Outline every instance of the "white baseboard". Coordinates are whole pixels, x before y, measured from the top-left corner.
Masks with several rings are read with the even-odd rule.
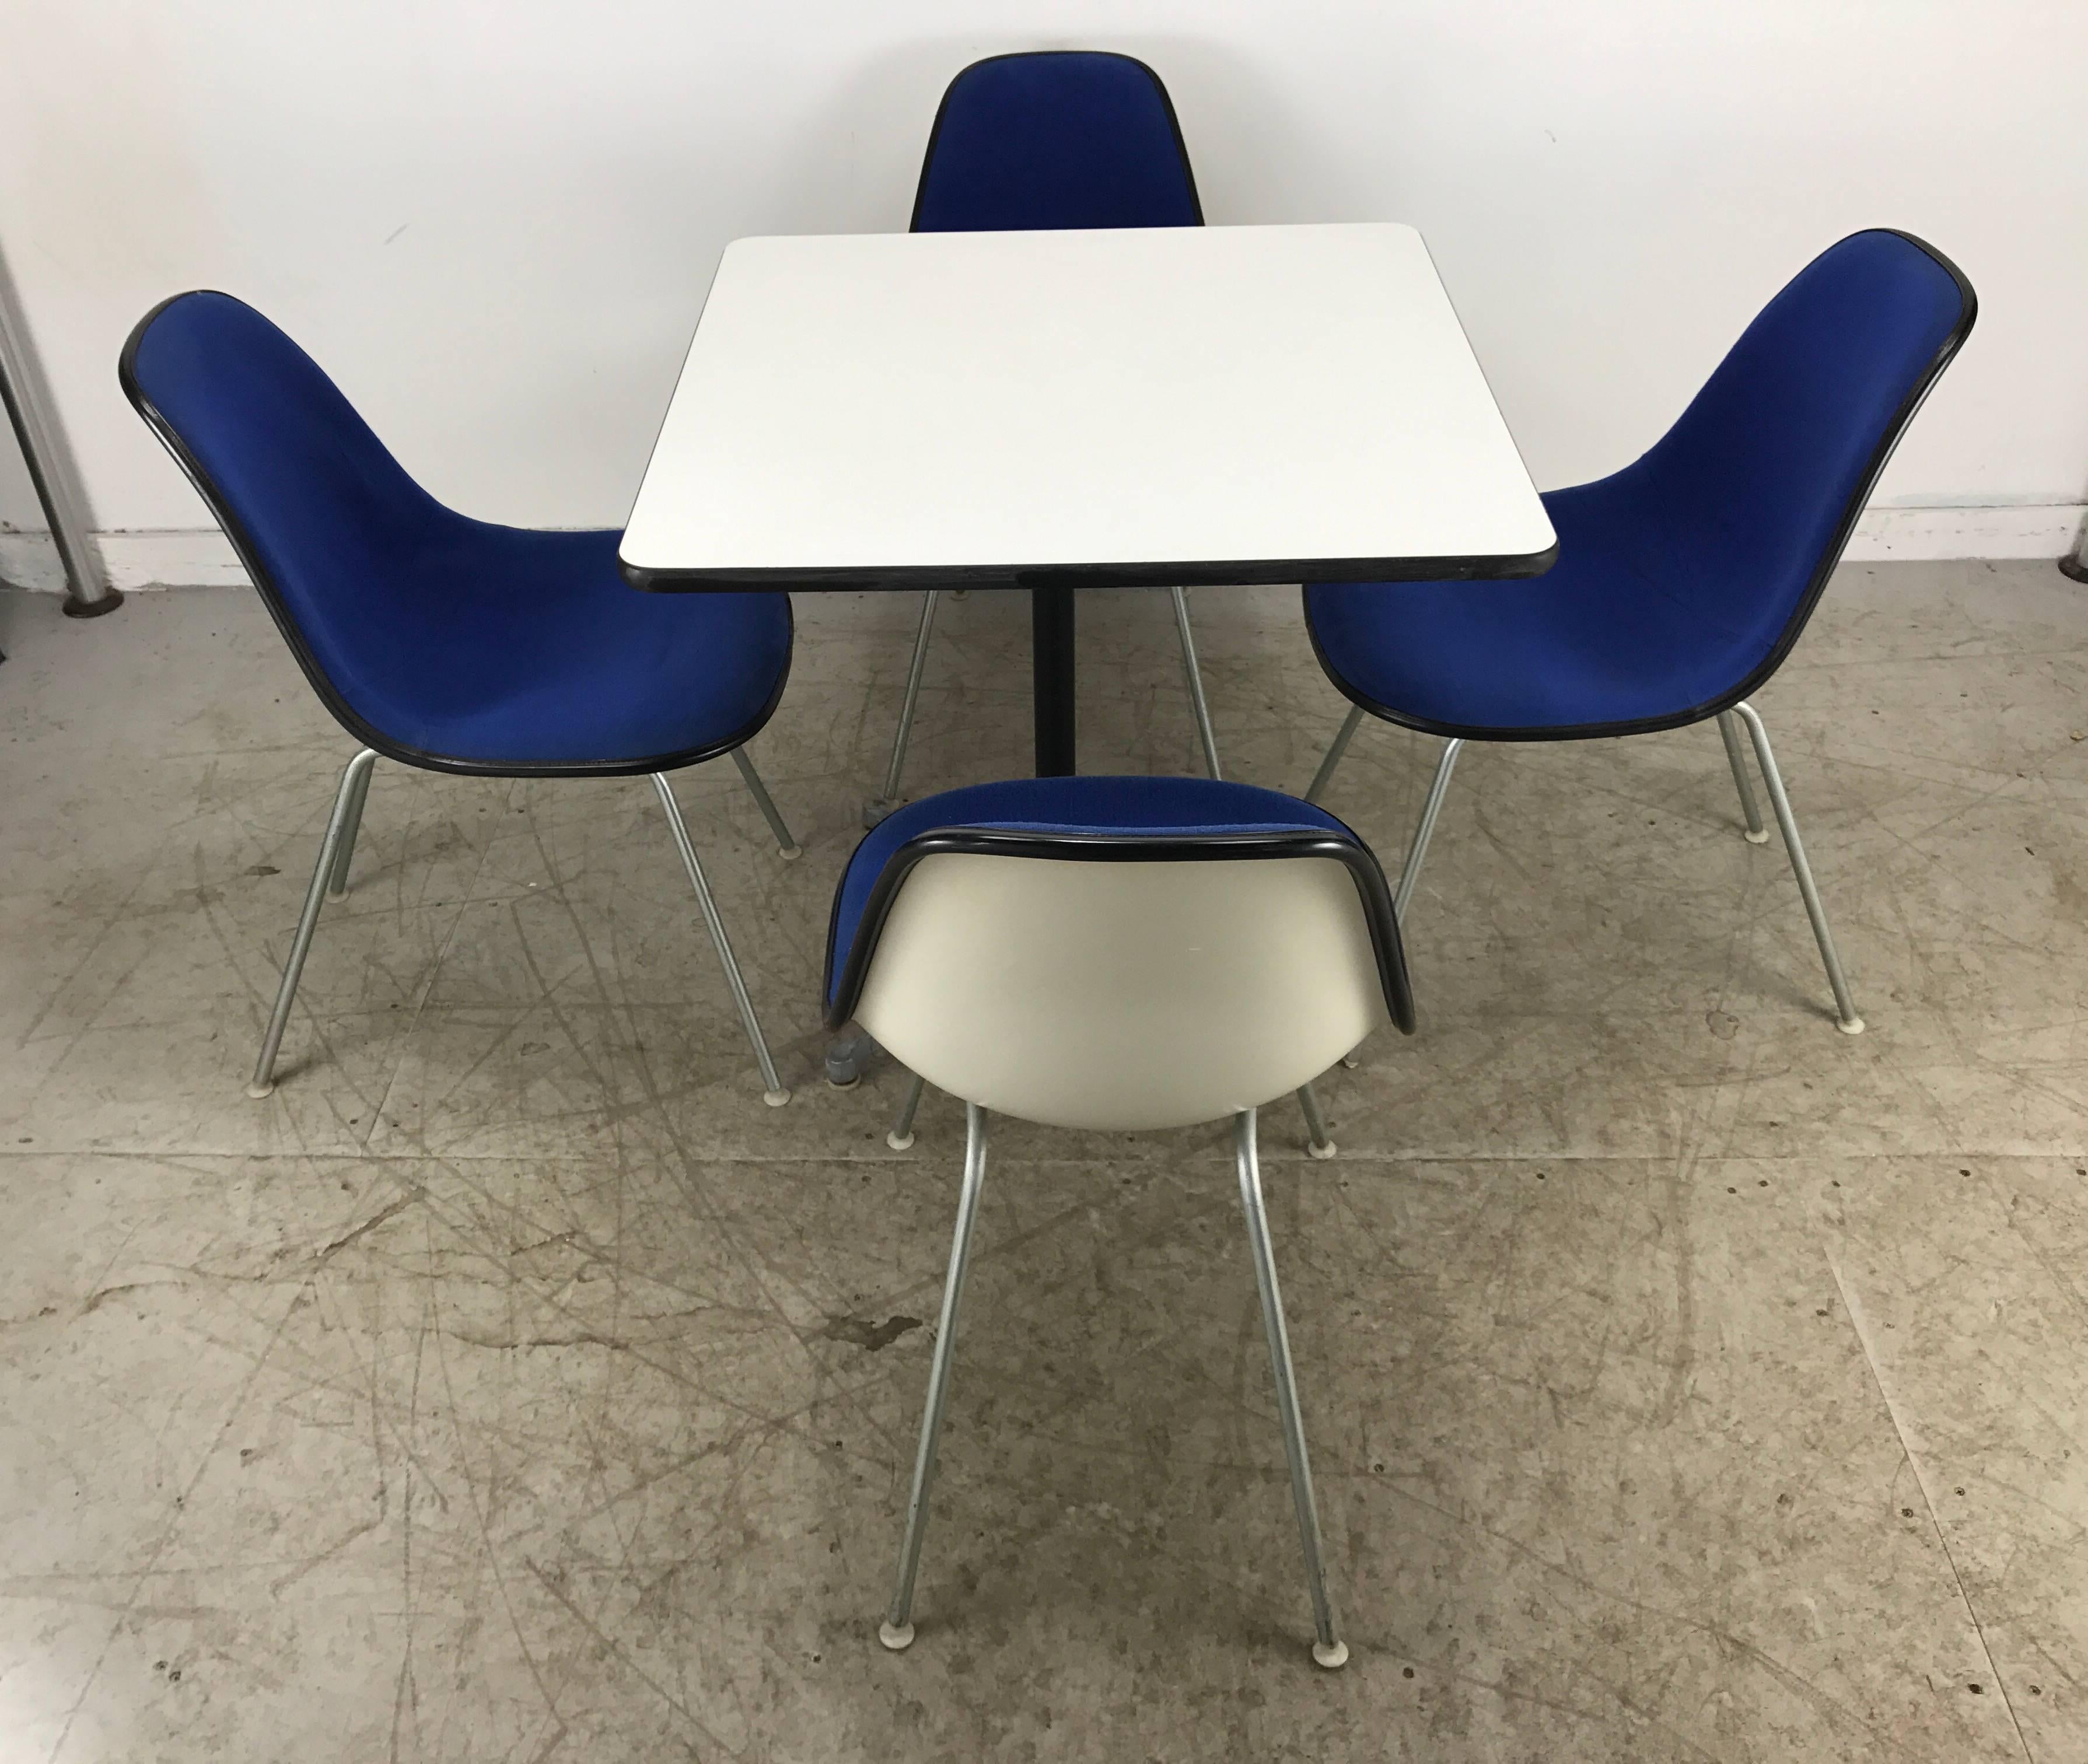
[[[216,530],[113,531],[92,536],[111,585],[126,592],[174,587],[242,585],[248,579],[229,540]],[[0,532],[0,582],[36,592],[63,592],[66,584],[54,549],[46,532]]]
[[[2056,558],[2073,548],[2088,512],[2088,506],[2074,504],[2017,506],[1871,508],[1865,512],[1846,554],[1851,561]],[[214,530],[115,531],[94,536],[112,585],[126,592],[178,587],[242,584],[247,579],[228,540]],[[65,582],[47,533],[0,531],[0,582],[41,592],[62,592]]]
[[[1959,559],[2056,559],[2073,549],[2088,512],[2088,506],[2074,503],[2021,506],[1911,507],[1873,506],[1865,510],[1845,555],[1851,561],[1930,561]]]

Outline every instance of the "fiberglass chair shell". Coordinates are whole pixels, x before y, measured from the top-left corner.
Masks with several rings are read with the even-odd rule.
[[[910,230],[926,233],[1098,229],[1202,225],[1203,217],[1189,161],[1169,95],[1153,70],[1132,58],[1102,52],[1055,51],[999,55],[975,62],[959,73],[947,88],[932,127],[917,192]],[[896,806],[939,594],[931,589],[924,596],[897,731],[882,792],[865,808],[865,825],[872,826]],[[1191,701],[1207,770],[1214,779],[1221,771],[1183,592],[1170,591]]]
[[[658,596],[633,593],[620,576],[616,532],[537,532],[479,523],[440,505],[407,475],[326,375],[289,337],[253,308],[222,293],[176,295],[148,314],[129,336],[119,367],[124,391],[210,505],[321,701],[362,746],[344,770],[249,1091],[265,1096],[323,900],[343,896],[370,772],[379,755],[433,771],[505,778],[651,775],[773,1103],[787,1100],[665,773],[730,753],[787,857],[798,850],[742,749],[778,703],[792,657],[792,612],[784,594]]]
[[[1638,461],[1608,478],[1544,496],[1559,540],[1559,561],[1547,574],[1521,582],[1331,583],[1304,590],[1306,619],[1322,668],[1354,705],[1306,794],[1317,801],[1364,713],[1448,738],[1399,882],[1396,905],[1404,917],[1461,747],[1466,741],[1527,741],[1632,736],[1716,719],[1752,843],[1766,841],[1736,727],[1745,723],[1846,1032],[1863,1028],[1846,981],[1762,720],[1747,699],[1783,662],[1817,602],[1883,466],[1920,403],[1970,332],[1977,307],[1972,288],[1953,264],[1919,239],[1882,229],[1844,238],[1803,269],[1754,320],[1670,432]]]
[[[1088,777],[1022,779],[958,789],[901,808],[862,841],[838,891],[828,944],[826,1002],[829,1025],[854,1019],[917,1075],[893,1143],[904,1145],[922,1079],[965,1100],[968,1129],[965,1171],[895,1590],[880,1636],[894,1650],[912,1642],[911,1608],[968,1257],[984,1175],[988,1110],[1058,1126],[1119,1130],[1170,1128],[1230,1117],[1314,1617],[1316,1659],[1331,1668],[1346,1659],[1325,1587],[1311,1480],[1263,1202],[1256,1144],[1257,1110],[1287,1093],[1299,1093],[1316,1142],[1324,1140],[1308,1083],[1388,1020],[1410,1033],[1414,1010],[1389,896],[1374,856],[1347,827],[1324,811],[1277,792],[1201,778]]]

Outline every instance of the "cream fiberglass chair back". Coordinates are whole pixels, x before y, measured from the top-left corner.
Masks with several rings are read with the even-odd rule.
[[[1294,1091],[1305,1103],[1317,1150],[1328,1150],[1308,1083],[1388,1022],[1410,1033],[1414,1012],[1389,894],[1370,850],[1332,815],[1278,793],[1205,779],[1078,777],[1027,779],[955,791],[901,809],[860,845],[838,893],[828,955],[828,1024],[855,1020],[918,1076],[894,1143],[903,1147],[922,1080],[965,1100],[969,1127],[965,1170],[898,1582],[882,1637],[893,1648],[912,1641],[911,1602],[969,1240],[983,1180],[987,1112],[1083,1130],[1155,1130],[1230,1118],[1316,1621],[1315,1658],[1332,1667],[1346,1658],[1324,1587],[1309,1469],[1263,1207],[1256,1141],[1256,1109]]]
[[[914,841],[903,875],[898,869],[854,1015],[878,1042],[924,1080],[986,1108],[1067,1128],[1167,1129],[1226,1117],[1299,1090],[1388,1021],[1386,989],[1353,866],[1369,859],[1347,840],[1252,835],[1161,842],[968,831]]]

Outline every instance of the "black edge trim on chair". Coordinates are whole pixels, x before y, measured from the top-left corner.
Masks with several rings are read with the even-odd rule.
[[[1200,197],[1180,125],[1169,91],[1155,70],[1143,61],[1112,51],[1089,50],[1034,50],[1009,53],[984,58],[967,65],[951,79],[938,105],[924,154],[909,225],[909,232],[918,230],[920,211],[929,169],[932,164],[952,93],[958,83],[973,70],[995,62],[1063,53],[1095,54],[1130,63],[1142,70],[1153,82],[1166,113],[1198,226],[1204,224]]]
[[[1658,718],[1538,728],[1452,725],[1392,709],[1377,702],[1346,680],[1327,657],[1311,624],[1307,596],[1305,621],[1316,657],[1331,682],[1354,705],[1380,720],[1434,736],[1461,740],[1524,742],[1603,738],[1654,733],[1688,726],[1726,711],[1759,689],[1782,665],[1802,633],[1841,559],[1870,494],[1913,418],[1970,332],[1979,313],[1977,294],[1958,265],[1926,240],[1898,228],[1863,229],[1836,244],[1873,232],[1892,234],[1920,249],[1949,275],[1961,294],[1961,317],[1894,414],[1861,476],[1816,569],[1778,641],[1764,662],[1735,687],[1687,711]],[[1391,576],[1354,580],[1398,580]]]
[[[1481,580],[1519,579],[1542,574],[1555,563],[1556,543],[1538,553],[1431,558],[1336,558],[1043,565],[971,565],[907,567],[875,566],[722,570],[654,568],[618,559],[624,578],[636,588],[657,592],[839,591],[903,587],[909,589],[1202,587],[1295,584],[1316,582]]]
[[[794,609],[785,600],[794,639],[773,693],[753,719],[725,741],[674,753],[610,763],[561,762],[490,762],[430,753],[400,744],[367,723],[342,698],[302,639],[244,525],[220,495],[208,475],[169,422],[144,394],[136,378],[135,357],[146,332],[165,308],[195,293],[217,293],[219,290],[198,289],[177,293],[156,304],[132,328],[120,354],[118,378],[126,398],[188,478],[224,531],[297,662],[323,704],[353,737],[386,758],[418,768],[464,775],[494,777],[607,777],[644,775],[684,768],[723,755],[753,737],[771,720],[781,699],[794,655]]]
[[[1041,832],[962,826],[930,830],[905,842],[887,860],[858,922],[846,965],[826,1010],[826,1027],[837,1030],[853,1016],[886,919],[907,873],[925,857],[943,855],[980,855],[1093,861],[1196,861],[1258,859],[1329,858],[1345,865],[1354,882],[1370,932],[1387,1010],[1401,1032],[1412,1035],[1416,1023],[1414,1001],[1392,899],[1376,858],[1358,839],[1329,831],[1182,835]],[[838,889],[828,929],[825,972],[831,977],[840,921],[841,892]]]

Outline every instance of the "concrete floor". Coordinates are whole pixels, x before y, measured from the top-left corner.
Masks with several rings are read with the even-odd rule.
[[[317,707],[252,596],[225,590],[139,596],[106,622],[66,625],[43,598],[0,604],[0,1753],[12,1759],[888,1759],[1964,1760],[2088,1758],[2088,597],[2044,565],[1848,568],[1790,664],[1761,694],[1870,1031],[1841,1036],[1781,847],[1747,845],[1713,733],[1470,754],[1408,926],[1423,1030],[1377,1041],[1324,1086],[1341,1156],[1313,1164],[1287,1108],[1264,1132],[1273,1214],[1350,1668],[1317,1672],[1224,1129],[1115,1139],[1003,1124],[995,1147],[910,1655],[879,1648],[958,1174],[961,1110],[931,1097],[909,1154],[883,1143],[900,1076],[884,1064],[851,1094],[819,1083],[816,986],[828,903],[891,731],[914,602],[801,599],[798,671],[756,754],[807,852],[782,864],[728,767],[682,775],[682,796],[796,1100],[768,1110],[651,792],[641,782],[495,784],[379,769],[349,898],[325,916],[272,1100],[242,1092],[347,741]],[[1298,789],[1339,719],[1285,592],[1196,598],[1221,742],[1237,776]],[[1027,626],[1018,604],[978,595],[947,607],[925,701],[916,790],[1024,769]],[[1085,755],[1090,769],[1192,769],[1193,749],[1163,596],[1087,598]],[[1435,745],[1371,725],[1329,797],[1396,866]]]

